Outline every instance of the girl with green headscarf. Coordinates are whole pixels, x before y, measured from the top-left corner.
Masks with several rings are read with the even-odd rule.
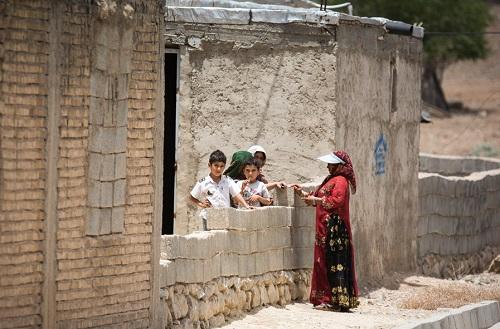
[[[224,175],[226,175],[230,177],[235,180],[245,180],[246,178],[244,174],[243,173],[243,166],[246,161],[253,157],[253,156],[250,152],[246,151],[236,151],[232,156],[231,162],[228,168],[224,171]]]

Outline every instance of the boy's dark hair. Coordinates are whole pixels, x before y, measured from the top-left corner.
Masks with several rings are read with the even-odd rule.
[[[210,155],[209,160],[209,164],[212,164],[216,162],[223,162],[225,165],[227,160],[227,159],[225,155],[222,151],[218,150],[214,150]]]
[[[245,162],[243,166],[243,170],[247,165],[252,165],[257,167],[257,169],[260,169],[262,166],[262,161],[254,157],[252,157]]]

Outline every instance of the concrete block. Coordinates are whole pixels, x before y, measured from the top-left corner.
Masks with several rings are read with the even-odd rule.
[[[127,172],[126,163],[126,153],[120,153],[115,155],[115,162],[114,175],[115,179],[122,179],[126,178],[126,170]]]
[[[124,100],[118,100],[114,106],[117,106],[114,110],[115,119],[115,123],[117,127],[125,127],[127,126],[128,118],[128,100],[126,99]]]
[[[88,206],[93,207],[97,208],[101,206],[101,182],[90,178],[89,183],[87,196],[88,194]]]
[[[437,233],[442,235],[451,236],[456,234],[458,226],[458,221],[456,217],[448,217],[437,215],[429,215],[428,218],[428,224],[427,228],[429,233]]]
[[[251,9],[251,21],[259,23],[259,22],[264,23],[283,24],[288,22],[288,10],[280,10],[258,9]]]
[[[216,209],[214,208],[206,209],[207,213],[207,226],[209,230],[226,230],[229,226],[229,217],[233,215],[237,212],[232,208],[220,208]]]
[[[113,183],[111,182],[101,182],[100,185],[101,185],[100,204],[101,207],[112,207],[113,205]]]
[[[187,235],[178,237],[178,257],[196,259],[210,259],[215,255],[225,250],[227,245],[227,236],[228,232],[222,231],[198,231]]]
[[[172,260],[176,260],[174,259],[178,258],[179,252],[179,236],[177,235],[162,235],[161,237],[160,248],[160,254],[161,259]]]
[[[115,146],[114,153],[122,153],[126,152],[127,146],[127,127],[120,127],[116,129],[116,142]]]
[[[107,102],[104,98],[100,98],[92,96],[90,97],[89,118],[89,123],[92,125],[99,125],[99,126],[103,125],[104,115],[104,111],[106,104],[107,106]]]
[[[98,153],[102,153],[101,138],[101,129],[103,129],[99,126],[91,125],[89,127],[89,150],[92,152]]]
[[[220,253],[219,253],[215,255],[210,259],[206,260],[203,262],[203,282],[208,282],[212,280],[221,276],[221,264]]]
[[[89,178],[93,179],[94,180],[99,180],[101,176],[101,171],[103,159],[103,157],[101,154],[97,153],[90,152],[89,155]]]
[[[176,281],[180,283],[204,283],[204,267],[203,260],[195,259],[187,259],[179,258],[175,260],[176,266],[175,264],[176,274]]]
[[[315,207],[297,207],[299,208],[294,208],[292,219],[292,226],[295,227],[314,227],[315,225]]]
[[[426,235],[428,232],[429,234],[428,227],[428,217],[425,215],[421,216],[419,216],[417,222],[417,236],[420,237]]]
[[[293,207],[294,205],[294,192],[293,188],[285,188],[283,189],[277,188],[273,190],[274,202],[274,206],[278,206]]]
[[[114,127],[115,125],[113,121],[113,115],[114,117],[113,110],[113,102],[111,99],[107,99],[105,100],[104,100],[102,109],[103,113],[103,127]]]
[[[118,180],[113,183],[113,206],[120,206],[125,204],[126,198],[126,180],[124,179],[120,179],[122,180]]]
[[[225,252],[220,255],[220,264],[221,268],[220,272],[221,276],[236,276],[240,275],[239,270],[239,255],[234,253],[229,252]]]
[[[100,229],[99,234],[101,235],[110,234],[111,232],[111,208],[101,208],[99,209],[100,215]]]
[[[284,249],[275,249],[269,251],[269,270],[272,271],[278,271],[283,270],[284,262]]]
[[[257,231],[230,231],[227,233],[228,237],[228,244],[226,250],[239,254],[249,254],[258,250],[259,248],[257,237]]]
[[[287,227],[291,226],[292,221],[292,217],[294,208],[292,207],[267,207],[262,209],[265,213],[267,217],[264,223],[268,224],[263,226],[264,228],[269,227]]]
[[[111,232],[114,233],[121,233],[123,232],[124,224],[125,211],[125,207],[113,207],[112,209],[111,222]]]
[[[118,74],[117,79],[117,88],[116,93],[118,101],[119,100],[128,100],[129,79],[129,74],[125,74],[121,73],[123,74]]]
[[[95,63],[97,70],[91,70],[90,85],[90,96],[102,99],[109,99],[109,78],[105,72],[107,71],[107,59],[108,51],[105,47],[101,46],[97,46],[95,49],[97,55]],[[101,57],[104,56],[104,58]]]
[[[161,259],[160,262],[160,288],[164,288],[172,285],[176,283],[176,276],[177,272],[175,267],[176,265],[174,261],[165,260]]]
[[[86,234],[88,235],[95,236],[99,235],[100,227],[100,209],[96,208],[89,208],[86,223]]]
[[[114,79],[114,74],[118,73],[120,70],[119,63],[120,65],[120,60],[121,52],[117,49],[112,49],[108,48],[107,51],[109,59],[108,60],[107,71],[113,74],[113,80],[110,81],[110,84],[112,84],[113,88],[112,90],[115,91],[116,85],[116,83]],[[115,95],[110,95],[110,99]]]
[[[290,227],[275,227],[257,231],[257,247],[258,251],[266,251],[266,250],[283,248],[291,246],[292,241]]]
[[[302,269],[308,269],[312,268],[313,262],[314,249],[312,245],[311,247],[304,248],[285,248],[283,251],[283,268],[287,270]]]
[[[255,273],[253,274],[257,274],[257,275],[266,273],[270,271],[270,251],[263,251],[265,252],[256,253],[255,256],[255,260],[256,264],[255,269]]]
[[[301,227],[297,228],[293,228],[291,231],[291,245],[293,248],[297,248],[310,247],[314,246],[315,240],[315,232],[312,228],[308,227]]]
[[[119,65],[118,70],[119,68],[119,72],[124,73],[131,74],[132,70],[132,54],[133,50],[129,49],[123,49],[120,51],[121,57],[120,55]]]
[[[248,255],[238,255],[238,268],[239,276],[242,277],[247,277],[252,276],[257,274],[256,271],[256,255],[258,254],[250,254]]]
[[[103,161],[102,162],[102,168],[100,178],[101,181],[112,181],[116,178],[114,176],[115,156],[111,154],[107,154],[102,157]]]

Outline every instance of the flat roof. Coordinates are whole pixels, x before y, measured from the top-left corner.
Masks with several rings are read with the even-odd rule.
[[[280,5],[266,5],[249,2],[242,2],[231,0],[166,0],[165,21],[173,23],[220,24],[223,25],[248,25],[254,23],[285,24],[292,23],[304,23],[331,26],[338,26],[341,21],[356,21],[362,24],[376,26],[381,26],[386,27],[387,24],[394,24],[403,23],[389,20],[384,18],[372,17],[360,17],[332,11],[320,11],[319,8],[297,8]],[[424,28],[412,24],[411,32],[411,36],[417,38],[422,39],[424,34]]]

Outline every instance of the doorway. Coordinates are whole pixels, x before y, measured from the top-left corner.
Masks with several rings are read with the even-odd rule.
[[[166,48],[165,53],[164,73],[165,81],[165,85],[164,102],[165,106],[164,113],[164,144],[163,157],[164,161],[163,166],[163,199],[162,222],[162,234],[173,234],[175,225],[176,209],[175,203],[176,195],[176,178],[177,158],[176,153],[178,118],[178,110],[177,102],[179,86],[179,50]]]

